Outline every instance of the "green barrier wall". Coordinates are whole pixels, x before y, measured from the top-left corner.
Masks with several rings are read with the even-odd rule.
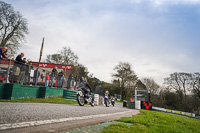
[[[43,98],[55,96],[59,96],[63,95],[63,90],[65,89],[61,89],[46,87],[34,86],[22,85],[18,84],[6,83],[4,84],[0,83],[0,99],[16,99],[33,98]]]
[[[9,83],[0,83],[0,99],[16,99],[39,98],[44,98],[56,96],[60,96],[63,95],[63,98],[70,99],[72,99],[77,100],[76,91],[69,89],[54,88],[48,87],[32,86],[24,85]],[[94,93],[92,93],[92,97],[94,98]]]
[[[44,97],[46,98],[47,97],[55,96],[59,96],[63,95],[63,91],[66,89],[57,88],[44,87],[43,86],[44,90],[46,88],[45,95]]]
[[[4,89],[4,84],[0,84],[0,99],[3,99]]]
[[[135,102],[128,102],[128,107],[131,109],[135,109]]]

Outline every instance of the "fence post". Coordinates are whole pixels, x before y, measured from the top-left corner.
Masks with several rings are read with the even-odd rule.
[[[11,59],[9,59],[9,66],[8,64],[7,74],[6,83],[9,83],[9,72],[11,63]]]

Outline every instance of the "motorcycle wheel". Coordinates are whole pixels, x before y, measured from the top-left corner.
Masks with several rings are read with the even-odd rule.
[[[109,103],[110,102],[106,101],[106,107],[109,107]]]
[[[84,106],[85,101],[84,96],[79,96],[81,95],[77,94],[77,99],[78,103],[80,106]]]
[[[106,108],[108,106],[108,102],[106,100],[105,104]]]
[[[114,103],[111,104],[114,106]]]
[[[90,104],[93,108],[94,106],[94,99],[92,97],[91,100]]]

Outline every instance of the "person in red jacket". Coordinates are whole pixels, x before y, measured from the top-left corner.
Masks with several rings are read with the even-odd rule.
[[[46,74],[45,81],[45,87],[48,87],[49,82],[50,78],[48,71]]]

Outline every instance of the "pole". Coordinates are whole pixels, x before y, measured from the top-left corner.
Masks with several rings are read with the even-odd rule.
[[[42,44],[40,52],[40,56],[37,69],[36,70],[35,84],[36,86],[37,84],[38,76],[39,66],[42,56],[43,50],[44,40],[44,36],[43,39]]]
[[[8,64],[7,74],[6,83],[9,83],[9,72],[11,63],[11,59],[9,59],[9,66]]]
[[[148,100],[150,103],[150,89],[149,87],[148,94]]]

